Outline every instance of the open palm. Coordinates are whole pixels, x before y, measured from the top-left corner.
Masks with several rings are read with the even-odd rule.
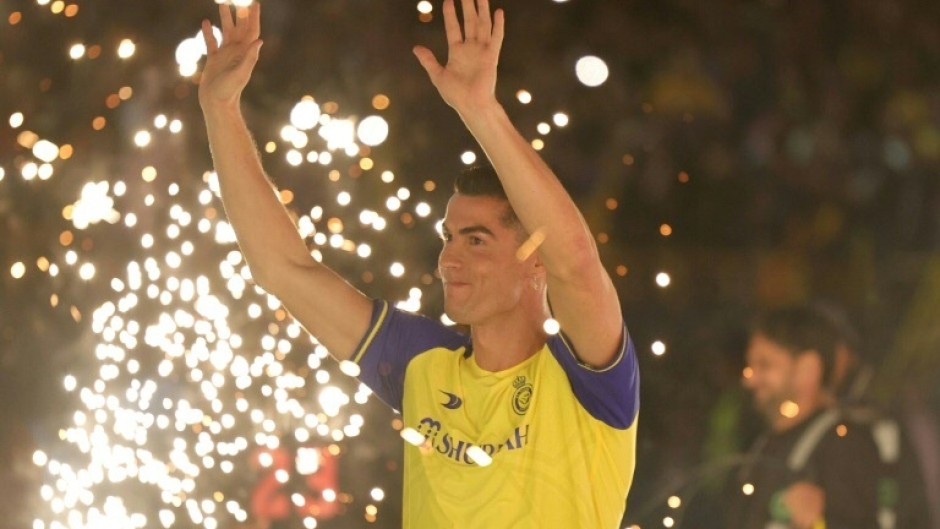
[[[460,110],[486,102],[494,97],[498,59],[504,35],[504,15],[502,10],[497,10],[491,18],[489,0],[462,0],[463,22],[462,30],[457,17],[454,0],[445,0],[443,10],[446,37],[448,42],[448,54],[446,66],[440,64],[429,49],[423,46],[416,46],[413,51],[442,97],[453,108]]]
[[[210,22],[205,19],[202,24],[202,31],[207,47],[207,60],[200,79],[199,88],[199,98],[203,106],[220,103],[236,103],[242,91],[247,84],[257,60],[262,42],[259,38],[260,34],[260,5],[256,2],[246,9],[242,8],[238,9],[234,18],[231,8],[224,3],[219,6],[222,30],[222,42],[220,47],[213,34]]]

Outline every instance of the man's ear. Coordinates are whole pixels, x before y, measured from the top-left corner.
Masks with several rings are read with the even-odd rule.
[[[799,381],[801,385],[813,385],[824,388],[823,371],[824,371],[822,358],[819,352],[813,349],[809,349],[798,354],[795,359],[793,376]]]
[[[541,273],[545,273],[544,263],[541,257],[540,252],[536,251],[533,256],[533,264],[536,269]]]
[[[535,251],[532,258],[533,259],[532,268],[534,274],[538,277],[540,281],[544,282],[547,276],[547,271],[544,264],[539,251]]]
[[[525,272],[527,279],[536,290],[538,290],[547,285],[547,271],[539,254],[536,250],[527,260],[526,265],[526,272]]]

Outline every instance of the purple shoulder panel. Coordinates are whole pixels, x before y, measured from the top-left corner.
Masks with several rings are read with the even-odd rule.
[[[579,360],[569,341],[561,334],[550,336],[548,340],[549,349],[567,375],[569,382],[578,401],[591,416],[614,428],[623,429],[629,428],[633,424],[639,410],[639,372],[635,348],[625,326],[624,337],[619,355],[612,365],[603,369],[595,369],[582,364]]]
[[[406,367],[412,358],[437,346],[455,350],[469,343],[469,338],[442,324],[423,316],[402,311],[393,307],[386,300],[375,300],[369,328],[357,347],[353,359],[360,367],[359,380],[365,384],[385,402],[397,411],[401,411]]]

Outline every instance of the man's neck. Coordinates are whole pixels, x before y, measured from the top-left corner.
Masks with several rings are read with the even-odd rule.
[[[473,325],[471,329],[471,336],[476,363],[482,369],[493,372],[508,369],[521,363],[535,354],[543,347],[546,340],[546,334],[543,329],[544,316],[533,315],[524,311],[515,311],[508,314],[499,315],[484,323]]]

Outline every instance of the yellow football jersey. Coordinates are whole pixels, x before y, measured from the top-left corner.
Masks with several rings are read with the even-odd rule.
[[[403,526],[408,529],[615,528],[621,523],[634,470],[639,381],[635,350],[625,329],[621,356],[608,368],[596,371],[581,364],[562,335],[551,335],[540,351],[517,366],[494,373],[478,367],[468,337],[432,320],[392,308],[386,301],[375,301],[372,322],[353,359],[361,366],[360,378],[384,401],[402,413],[406,439],[403,502]]]

